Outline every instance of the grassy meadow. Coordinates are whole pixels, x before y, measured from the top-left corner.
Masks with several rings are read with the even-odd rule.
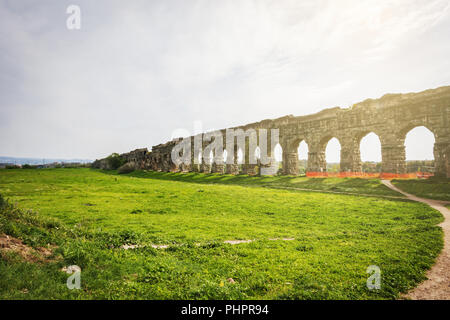
[[[433,199],[437,200],[450,201],[450,179],[440,178],[432,178],[430,179],[424,179],[402,180],[393,180],[393,184],[404,191],[417,196],[424,198]]]
[[[442,249],[442,229],[437,226],[443,219],[440,213],[423,204],[388,197],[398,195],[374,179],[314,179],[291,177],[259,177],[137,172],[125,175],[88,169],[0,170],[0,235],[8,235],[22,240],[24,245],[34,248],[37,254],[44,248],[51,250],[51,255],[32,260],[10,251],[0,250],[0,299],[393,299],[425,279],[425,273]],[[69,290],[66,286],[67,274],[60,270],[69,265],[81,266],[81,290]],[[381,289],[371,291],[366,288],[367,268],[370,264],[379,266],[382,273]],[[249,243],[227,244],[226,240],[253,240]],[[346,192],[364,195],[336,194],[316,191]],[[139,246],[126,250],[120,247],[126,244]]]
[[[289,176],[266,176],[230,175],[210,174],[188,173],[149,172],[149,171],[136,171],[128,175],[135,177],[174,181],[179,181],[204,184],[214,184],[237,185],[249,187],[261,187],[303,191],[307,190],[337,193],[349,193],[380,196],[393,196],[397,197],[401,195],[381,184],[378,179],[346,178],[313,178]]]

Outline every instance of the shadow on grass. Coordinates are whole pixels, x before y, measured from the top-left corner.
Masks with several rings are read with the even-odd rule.
[[[377,179],[351,178],[312,178],[297,176],[258,176],[240,175],[193,173],[194,172],[184,173],[163,172],[147,171],[136,171],[122,176],[170,181],[175,181],[204,184],[215,184],[275,188],[286,188],[291,189],[349,193],[373,195],[399,196],[399,194],[391,190],[385,186]],[[118,175],[116,171],[97,170],[106,174]]]
[[[424,198],[447,201],[450,201],[450,179],[446,178],[438,177],[432,177],[428,179],[421,179],[399,180],[393,180],[392,183],[399,188],[408,193]]]

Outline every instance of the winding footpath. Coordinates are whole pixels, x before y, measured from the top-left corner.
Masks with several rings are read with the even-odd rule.
[[[450,211],[444,205],[449,202],[421,198],[407,193],[397,188],[388,180],[382,180],[382,183],[391,189],[404,195],[411,200],[424,203],[441,212],[445,219],[443,223],[440,224],[444,232],[444,247],[434,266],[427,272],[427,279],[414,289],[407,293],[404,297],[406,298],[422,300],[450,300]]]

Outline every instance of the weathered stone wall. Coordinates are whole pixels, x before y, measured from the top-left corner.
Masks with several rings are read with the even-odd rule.
[[[106,158],[104,159],[98,159],[94,161],[91,165],[91,168],[93,168],[105,170],[111,170],[111,169],[106,159]]]
[[[127,163],[131,163],[135,166],[133,167],[137,170],[140,170],[145,169],[149,167],[151,162],[151,154],[146,147],[141,149],[137,149],[128,153],[120,154],[121,157],[126,160]]]
[[[338,107],[324,110],[315,114],[297,117],[291,115],[272,120],[265,120],[231,129],[255,130],[258,137],[261,129],[279,129],[279,141],[283,151],[283,173],[291,175],[298,175],[298,146],[301,141],[305,141],[309,148],[307,167],[309,173],[326,173],[325,148],[330,139],[337,138],[341,145],[341,157],[340,170],[345,173],[358,173],[363,170],[360,155],[360,143],[362,138],[372,131],[380,137],[382,152],[382,173],[397,175],[406,174],[405,151],[404,141],[407,133],[416,126],[424,126],[434,133],[436,141],[434,149],[436,175],[450,177],[449,159],[450,155],[450,86],[417,93],[401,94],[388,94],[379,99],[369,99],[354,105],[350,108],[344,109]],[[171,160],[171,151],[179,140],[175,140],[152,147],[151,153],[143,149],[136,150],[126,155],[138,164],[138,168],[159,171],[194,171],[236,174],[240,172],[255,175],[257,167],[261,169],[273,168],[264,172],[276,173],[276,166],[272,163],[257,166],[249,163],[249,149],[247,140],[245,162],[240,167],[237,163],[237,149],[234,153],[234,164],[223,164],[220,159],[214,155],[215,163],[211,166],[208,158],[202,160],[201,165],[193,162],[199,151],[192,148],[191,154],[192,160],[191,165],[175,165]],[[274,147],[268,138],[268,154],[273,161]],[[224,128],[224,137],[223,146],[226,147],[226,137]],[[195,137],[191,137],[193,146]],[[195,136],[200,139],[202,135]]]
[[[150,155],[149,165],[144,168],[155,171],[173,172],[182,171],[189,171],[182,167],[184,165],[176,166],[171,159],[171,154],[173,147],[177,144],[179,140],[174,140],[168,142],[164,144],[160,144],[156,146],[152,147],[152,151]]]

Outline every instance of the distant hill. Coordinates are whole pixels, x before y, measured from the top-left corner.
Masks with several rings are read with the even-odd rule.
[[[0,163],[4,163],[20,165],[28,164],[31,165],[39,165],[53,163],[57,162],[62,163],[62,162],[67,163],[88,163],[92,162],[92,160],[86,159],[57,159],[51,158],[47,159],[39,158],[31,158],[9,157],[4,157],[0,156]]]

